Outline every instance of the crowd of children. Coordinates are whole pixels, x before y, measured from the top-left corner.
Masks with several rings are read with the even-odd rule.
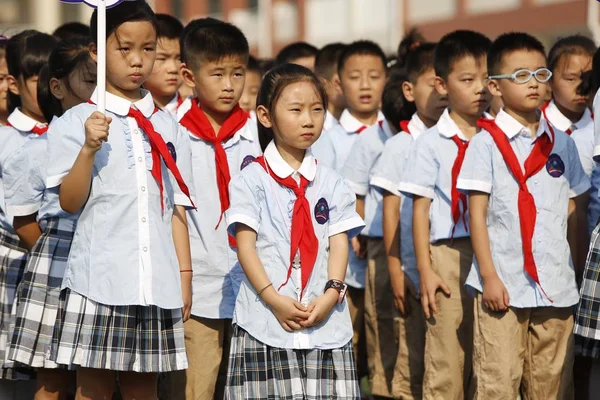
[[[452,31],[433,44],[414,30],[405,35],[391,64],[378,44],[366,40],[315,47],[302,41],[283,48],[273,61],[252,58],[248,42],[237,26],[211,18],[195,19],[185,26],[171,15],[155,14],[145,0],[129,0],[107,11],[106,37],[97,37],[97,12],[89,25],[66,24],[50,35],[31,30],[0,40],[0,259],[0,398],[29,391],[35,400],[112,399],[117,384],[122,399],[384,399],[586,399],[593,360],[600,358],[600,296],[595,288],[600,279],[600,129],[593,117],[600,109],[600,53],[592,40],[578,34],[559,39],[548,53],[540,41],[527,33],[505,33],[494,40],[470,30]],[[96,63],[98,41],[106,41],[106,113],[97,112]]]

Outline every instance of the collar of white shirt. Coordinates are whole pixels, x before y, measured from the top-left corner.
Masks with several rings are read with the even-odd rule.
[[[19,131],[24,132],[31,132],[36,125],[39,127],[45,127],[46,125],[38,122],[26,115],[17,108],[8,116],[7,120],[10,125]]]
[[[521,124],[515,119],[507,113],[501,108],[495,119],[496,124],[506,135],[510,140],[519,134],[524,136],[531,137],[531,131],[526,127]],[[547,132],[548,125],[545,119],[540,118],[540,122],[536,134],[536,138],[538,138],[543,134]],[[552,135],[548,135],[551,140],[552,140]]]
[[[346,132],[352,133],[356,132],[365,125],[353,116],[348,109],[345,109],[340,117],[339,123]],[[377,122],[384,120],[385,118],[382,112],[378,110]]]
[[[133,103],[128,100],[110,93],[106,92],[106,110],[121,116],[127,116],[132,105],[134,105],[146,118],[150,118],[154,112],[155,106],[151,93],[147,90],[141,89],[143,98]],[[91,101],[97,104],[98,96],[97,89],[96,87],[91,97]]]
[[[415,140],[422,133],[426,130],[427,130],[427,128],[418,115],[419,114],[415,112],[412,116],[409,122],[408,127],[410,131],[411,137],[412,135]]]
[[[292,175],[295,171],[282,157],[275,145],[274,141],[271,141],[265,150],[264,156],[271,170],[280,178],[284,179]],[[307,149],[302,163],[297,172],[309,181],[314,180],[316,173],[316,161],[310,149]]]
[[[446,108],[445,110],[439,119],[436,126],[440,135],[450,139],[451,138],[456,135],[462,140],[468,140],[460,130],[454,121],[449,114],[450,108]]]
[[[565,116],[561,112],[558,108],[553,99],[548,105],[546,109],[546,115],[551,124],[561,131],[565,132],[570,129],[573,130],[580,129],[593,120],[590,110],[586,108],[583,115],[579,121],[573,123]]]
[[[323,130],[326,131],[330,129],[334,126],[339,122],[328,110],[325,114],[325,117]]]
[[[176,116],[177,114],[178,102],[179,98],[179,94],[176,94],[173,98],[163,109],[168,112],[172,115]]]

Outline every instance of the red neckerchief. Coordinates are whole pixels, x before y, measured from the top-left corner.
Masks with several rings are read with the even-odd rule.
[[[138,126],[147,136],[150,144],[153,164],[151,174],[158,184],[160,193],[161,209],[164,214],[163,188],[162,171],[162,166],[161,157],[164,162],[175,178],[180,189],[188,198],[194,207],[195,207],[191,198],[189,190],[182,177],[176,164],[161,135],[155,131],[154,127],[150,120],[144,116],[142,112],[135,108],[131,107],[130,108],[127,116],[135,119]],[[156,106],[152,114],[159,110]],[[88,100],[88,103],[95,104],[92,100]]]
[[[354,132],[357,134],[360,134],[361,133],[366,129],[369,127],[366,125],[364,125],[362,126]]]
[[[529,178],[537,173],[544,167],[553,148],[553,143],[555,136],[552,126],[548,122],[548,128],[550,132],[538,137],[530,154],[524,164],[525,173],[523,173],[519,160],[515,154],[505,133],[499,128],[494,120],[479,119],[478,126],[490,133],[504,160],[509,170],[519,185],[518,204],[519,218],[525,270],[528,274],[540,288],[546,297],[552,302],[541,286],[532,250],[532,243],[536,220],[537,210],[534,197],[530,192],[526,183]]]
[[[411,134],[411,133],[409,129],[409,125],[410,121],[408,120],[402,120],[401,122],[400,120],[399,126],[401,130],[409,134]]]
[[[306,189],[310,182],[301,175],[299,185],[290,175],[286,178],[280,178],[275,173],[270,173],[270,169],[266,160],[262,155],[254,160],[265,169],[268,175],[272,177],[279,184],[294,191],[296,198],[294,204],[291,229],[290,263],[286,280],[278,289],[287,284],[291,275],[293,268],[293,262],[298,250],[300,254],[301,266],[301,291],[300,298],[302,298],[303,293],[313,269],[316,261],[318,250],[318,240],[315,234],[310,209],[310,205],[305,196]]]
[[[47,132],[48,128],[48,124],[43,124],[42,126],[38,126],[36,123],[30,132],[35,134],[39,136]],[[6,126],[13,127],[14,127],[11,123],[7,121]]]
[[[451,184],[451,210],[453,222],[453,226],[451,235],[451,239],[453,240],[455,231],[458,223],[462,216],[462,221],[465,228],[468,232],[468,227],[466,221],[466,216],[468,204],[466,195],[457,189],[457,181],[465,156],[469,143],[468,141],[463,141],[455,134],[451,138],[458,147],[458,152],[452,168],[451,175],[452,179]],[[463,206],[462,213],[458,202],[462,203]]]
[[[184,100],[180,93],[178,91],[177,95],[176,104],[176,111],[182,105]]]
[[[228,186],[230,181],[230,171],[226,153],[222,144],[232,138],[248,121],[248,113],[244,111],[237,104],[217,134],[203,111],[200,107],[197,98],[193,98],[191,107],[185,114],[179,122],[185,127],[196,137],[212,144],[215,151],[216,177],[220,201],[220,216],[215,229],[219,226],[224,213],[229,207],[230,203]],[[228,236],[230,245],[234,247],[236,246],[234,237]]]

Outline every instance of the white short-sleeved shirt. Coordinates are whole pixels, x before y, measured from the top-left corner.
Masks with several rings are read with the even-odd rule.
[[[221,206],[216,176],[215,150],[213,145],[199,138],[186,130],[189,138],[192,155],[192,167],[196,191],[195,204],[197,209],[188,211],[188,221],[193,269],[194,268],[192,314],[199,317],[219,319],[224,318],[232,318],[237,292],[243,273],[237,262],[237,252],[229,246],[226,223],[224,219],[219,223],[221,215]],[[230,173],[232,177],[261,154],[254,123],[250,119],[233,137],[223,144],[227,157]]]
[[[292,190],[281,186],[257,163],[252,163],[233,178],[230,185],[231,207],[226,213],[229,230],[233,235],[237,223],[244,224],[257,232],[256,250],[258,255],[273,286],[280,294],[299,299],[301,287],[300,273],[292,273],[289,282],[279,289],[286,280],[290,259],[290,239],[293,208],[296,198]],[[310,205],[315,234],[319,242],[316,262],[302,297],[302,303],[307,305],[315,298],[323,294],[328,278],[329,237],[345,232],[351,237],[356,236],[364,224],[355,209],[355,196],[339,174],[326,166],[316,162],[309,149],[299,170],[295,171],[285,162],[272,142],[267,148],[264,155],[271,172],[282,178],[291,176],[298,180],[300,174],[310,182],[305,195]],[[347,301],[335,306],[327,319],[319,326],[290,333],[285,331],[267,305],[259,299],[248,279],[244,276],[237,299],[233,321],[258,340],[272,347],[303,349],[330,349],[342,347],[351,340],[353,332]]]
[[[95,155],[90,195],[80,215],[64,277],[63,286],[97,302],[109,305],[154,305],[166,309],[182,308],[179,265],[174,246],[171,221],[175,205],[191,206],[190,200],[182,193],[172,174],[162,161],[163,196],[164,212],[161,208],[159,186],[151,174],[152,164],[151,147],[146,135],[138,126],[134,118],[127,117],[130,107],[134,106],[151,121],[156,132],[160,134],[175,159],[179,170],[191,193],[194,189],[191,167],[191,151],[187,134],[170,115],[160,109],[157,113],[151,95],[144,91],[145,96],[134,104],[111,93],[106,94],[107,115],[112,118],[108,140]],[[46,183],[48,188],[58,187],[69,172],[85,141],[85,121],[97,109],[93,104],[81,104],[69,110],[50,127],[48,134],[48,163]],[[91,99],[96,103],[97,95],[95,91]]]
[[[178,92],[173,98],[163,109],[165,111],[171,115],[172,117],[177,118],[178,116],[178,109],[185,103],[189,103],[190,101],[190,97],[185,98],[185,100]]]
[[[417,266],[412,232],[413,202],[411,196],[400,196],[399,185],[402,180],[402,176],[407,168],[407,163],[415,142],[423,132],[427,129],[416,113],[415,113],[409,122],[408,127],[410,134],[406,132],[401,132],[388,140],[381,156],[373,168],[370,184],[401,198],[400,213],[400,256],[403,270],[419,292],[420,288],[420,281]]]
[[[13,225],[13,216],[8,209],[5,199],[6,184],[4,182],[4,170],[9,159],[30,139],[39,136],[31,131],[37,126],[41,128],[47,126],[36,121],[23,113],[17,108],[9,115],[8,120],[9,126],[0,127],[0,230],[14,232]],[[15,182],[9,182],[10,187],[8,191],[12,190],[12,186]],[[20,179],[28,179],[25,175]]]
[[[383,238],[383,232],[382,221],[383,215],[383,211],[382,207],[383,195],[380,188],[368,185],[371,176],[373,167],[379,158],[388,139],[392,137],[394,133],[391,129],[389,121],[384,120],[361,133],[352,147],[342,170],[342,175],[346,179],[352,190],[359,196],[365,196],[365,228],[362,234],[374,238]]]
[[[325,118],[322,132],[325,132],[329,130],[339,123],[339,122],[328,110],[325,115]]]
[[[505,285],[510,297],[510,305],[519,308],[548,306],[567,307],[576,304],[579,298],[567,235],[568,201],[590,189],[590,183],[582,168],[574,141],[564,132],[555,129],[554,145],[546,166],[527,180],[527,187],[534,198],[537,208],[537,215],[533,238],[533,253],[541,286],[552,302],[548,300],[537,284],[530,278],[524,268],[518,206],[518,183],[508,168],[491,135],[486,131],[482,131],[470,142],[457,185],[461,190],[486,192],[490,195],[487,216],[487,226],[493,262],[498,275]],[[496,123],[509,139],[512,148],[522,167],[530,154],[536,140],[548,130],[545,120],[541,120],[535,138],[531,139],[531,132],[501,109],[496,118]],[[473,266],[467,280],[467,285],[482,293],[483,285],[475,257]]]
[[[570,134],[574,141],[578,150],[581,163],[587,176],[591,177],[594,166],[593,156],[594,148],[594,120],[591,111],[586,108],[583,115],[580,120],[574,123],[561,113],[553,100],[548,103],[545,111],[546,117],[551,124],[559,130]]]
[[[399,187],[400,191],[407,195],[415,195],[432,199],[430,210],[430,242],[434,243],[440,240],[451,238],[454,225],[451,212],[452,169],[458,153],[458,148],[452,137],[456,134],[463,142],[468,140],[449,115],[449,109],[446,109],[435,126],[424,132],[416,141],[410,156]],[[458,220],[454,233],[454,238],[468,237],[468,210],[463,210],[461,201],[459,205],[467,227],[463,223],[463,218]]]

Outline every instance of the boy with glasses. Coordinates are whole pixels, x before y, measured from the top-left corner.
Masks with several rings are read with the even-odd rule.
[[[577,213],[586,211],[575,207],[579,196],[585,196],[590,186],[589,180],[583,171],[573,139],[547,123],[540,110],[551,74],[547,67],[544,46],[532,36],[521,33],[509,33],[501,36],[494,42],[488,56],[488,88],[493,95],[502,97],[504,107],[493,120],[480,120],[481,132],[470,142],[457,184],[459,189],[468,192],[471,235],[475,259],[466,284],[476,291],[475,305],[473,372],[478,398],[517,398],[518,394],[530,399],[573,399],[573,307],[579,298],[570,248],[575,250]]]

